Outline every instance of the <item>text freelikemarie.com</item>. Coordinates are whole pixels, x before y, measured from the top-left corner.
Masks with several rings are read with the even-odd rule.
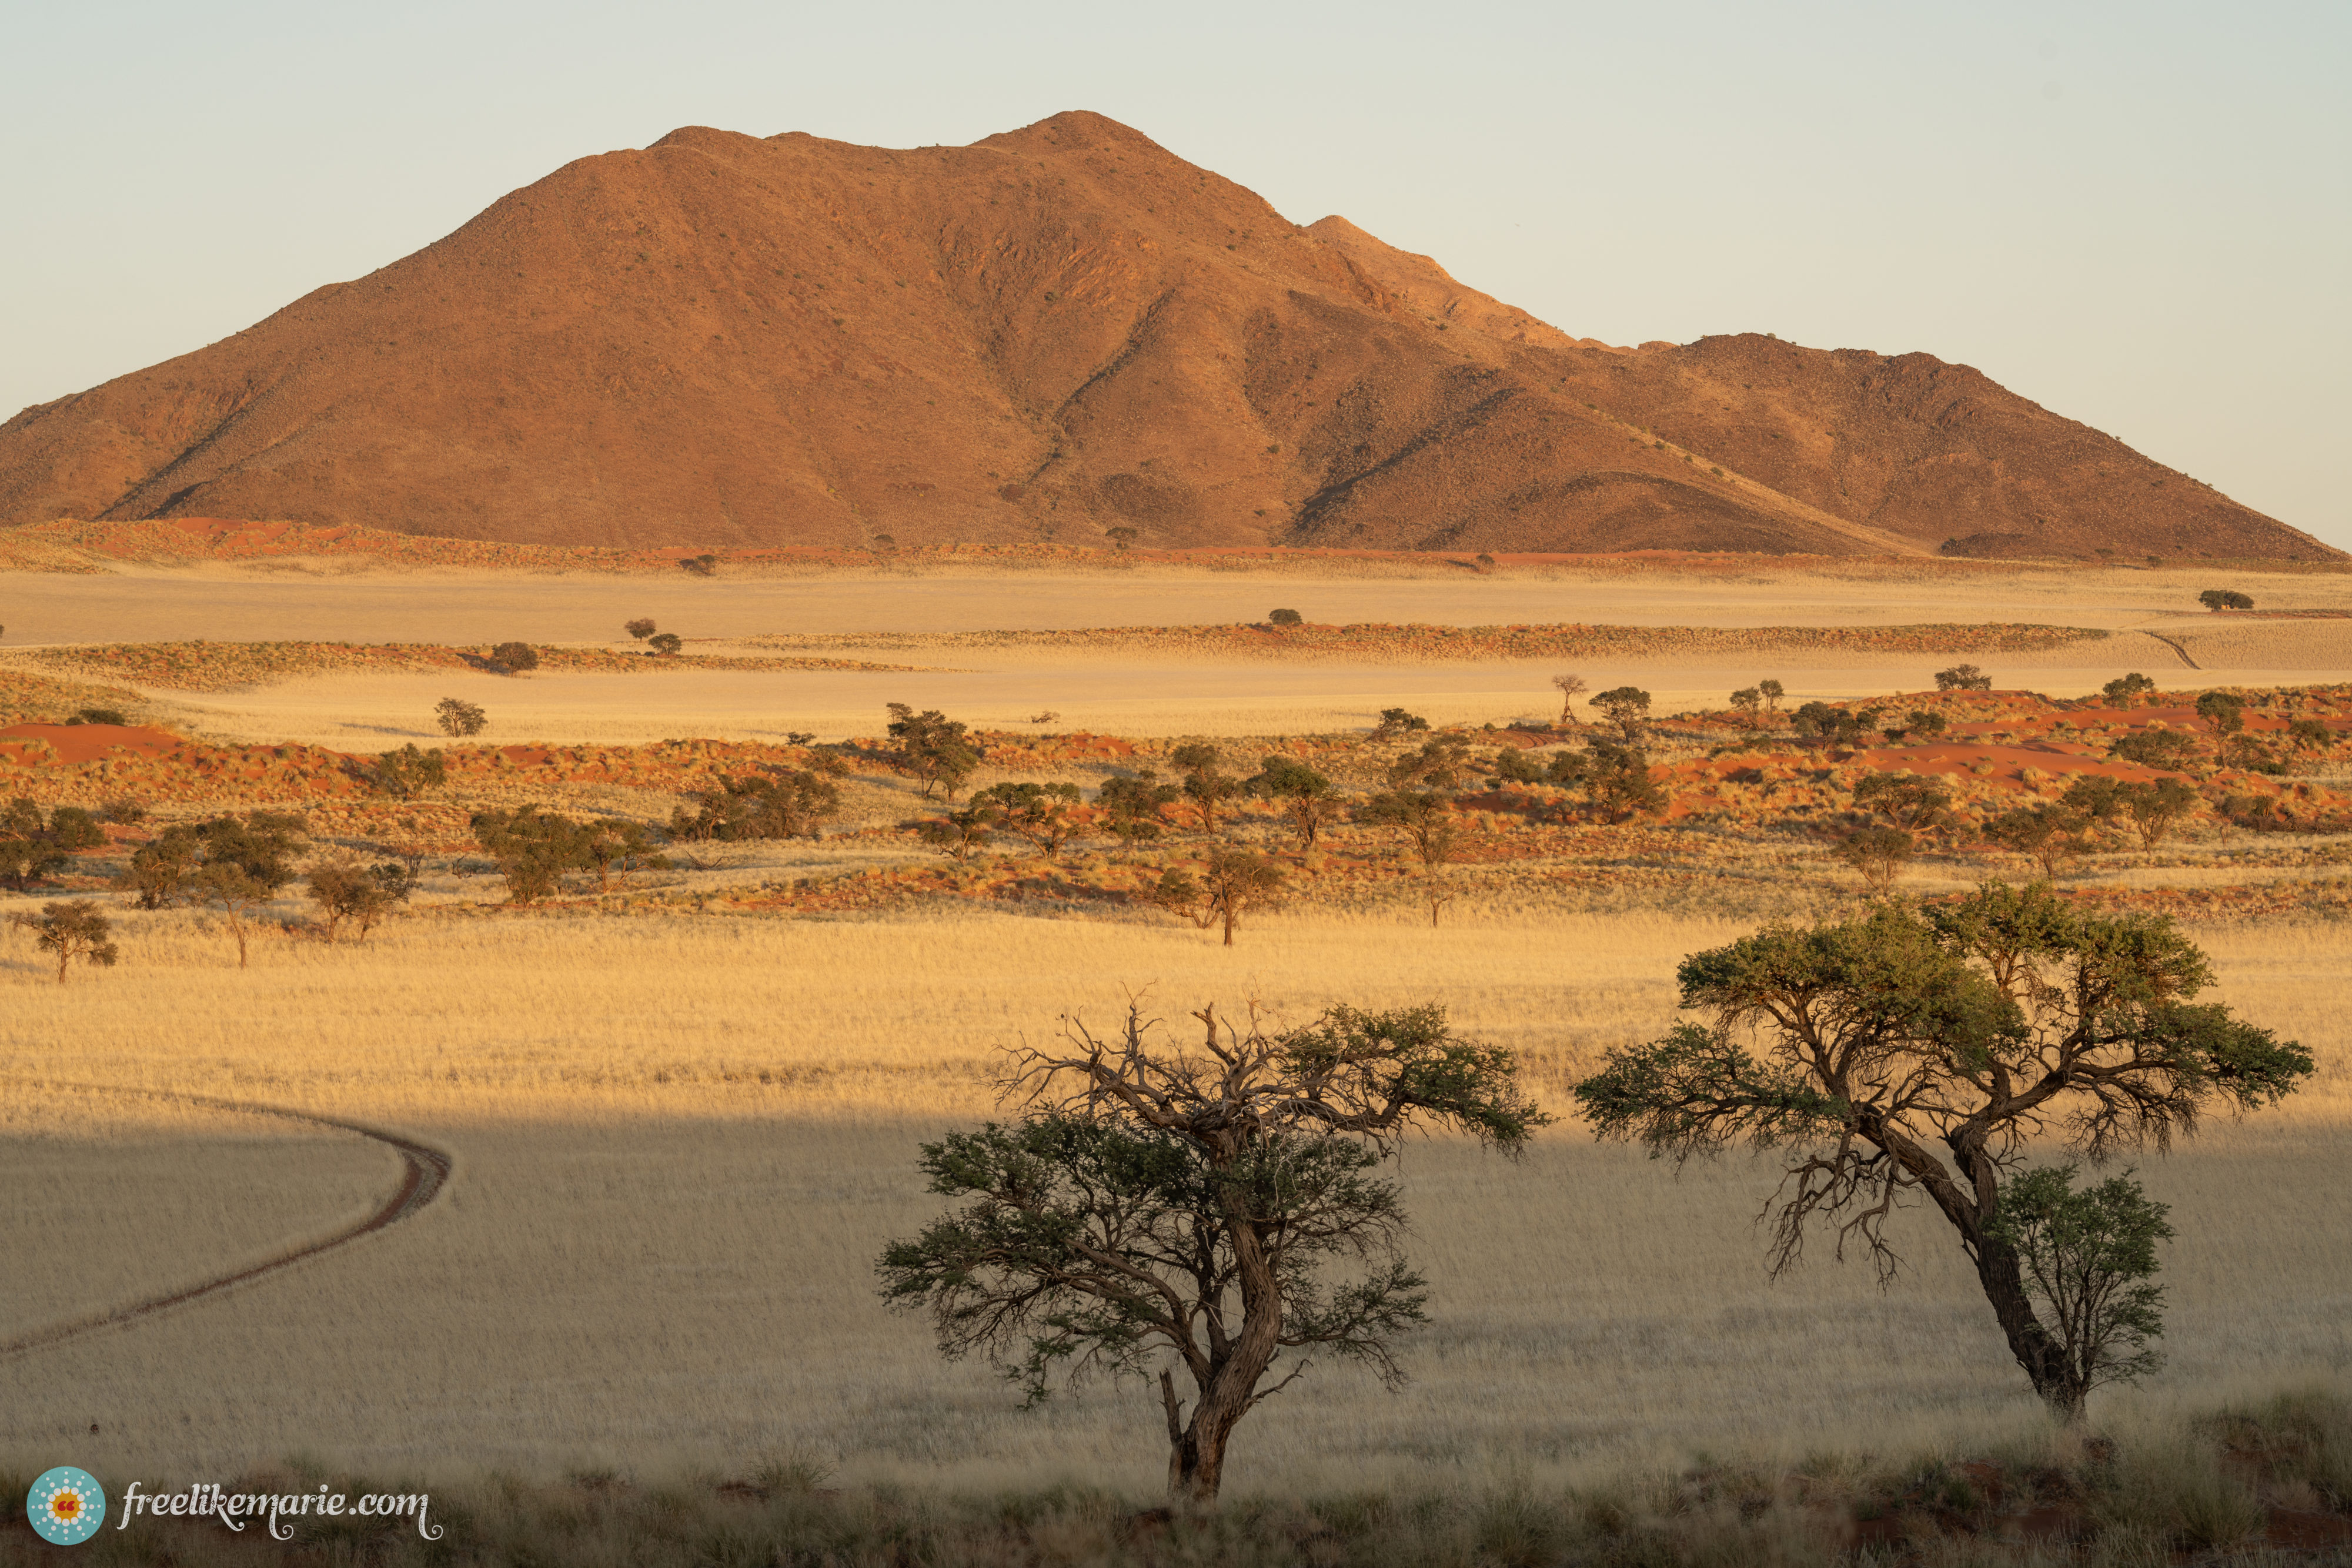
[[[323,1483],[314,1492],[263,1493],[230,1493],[215,1483],[199,1483],[173,1492],[143,1492],[138,1481],[132,1481],[121,1500],[116,1528],[124,1528],[134,1516],[212,1518],[236,1531],[257,1521],[264,1521],[272,1539],[290,1540],[295,1532],[292,1521],[305,1517],[352,1517],[384,1519],[413,1516],[419,1535],[427,1540],[440,1540],[445,1527],[427,1521],[429,1494],[331,1494]]]

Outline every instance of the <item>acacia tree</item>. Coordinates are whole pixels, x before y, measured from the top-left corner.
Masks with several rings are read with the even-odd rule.
[[[1204,742],[1195,742],[1175,748],[1171,754],[1171,763],[1184,774],[1181,789],[1183,796],[1193,803],[1202,832],[1213,833],[1216,830],[1217,815],[1223,803],[1242,790],[1244,781],[1223,772],[1220,748]]]
[[[1834,852],[1860,873],[1873,892],[1885,895],[1916,851],[1916,841],[1910,832],[1895,828],[1871,826],[1850,834],[1837,844]]]
[[[1628,745],[1638,737],[1642,722],[1650,709],[1652,699],[1648,692],[1631,685],[1625,685],[1599,694],[1591,698],[1591,705],[1619,727]]]
[[[1160,810],[1179,799],[1181,792],[1177,785],[1160,783],[1154,769],[1143,768],[1132,775],[1114,777],[1105,781],[1098,791],[1097,803],[1106,813],[1105,830],[1126,842],[1132,843],[1157,839],[1161,831]]]
[[[111,939],[111,925],[90,900],[45,904],[39,915],[12,911],[8,923],[35,932],[38,946],[57,954],[58,984],[66,984],[68,964],[76,960],[100,967],[110,967],[119,961],[120,948]]]
[[[1296,826],[1300,851],[1313,849],[1322,827],[1339,812],[1340,800],[1339,791],[1329,779],[1308,765],[1293,758],[1267,755],[1257,776],[1249,781],[1252,787],[1276,801]]]
[[[1074,783],[1002,782],[973,797],[973,806],[992,805],[1000,813],[1002,824],[1034,843],[1048,860],[1057,858],[1063,845],[1087,830],[1077,813],[1082,790]]]
[[[2072,1190],[2078,1164],[2038,1169],[2017,1178],[2002,1191],[1991,1228],[1999,1239],[2017,1253],[2027,1291],[2048,1312],[2050,1331],[2062,1354],[2067,1386],[2086,1393],[2106,1383],[2134,1381],[2158,1369],[2164,1358],[2147,1343],[2161,1335],[2162,1289],[2149,1282],[2158,1270],[2157,1244],[2176,1235],[2165,1218],[2168,1207],[2147,1199],[2129,1170],[2084,1192]],[[2077,1396],[2069,1414],[2079,1419],[2082,1401]]]
[[[2194,998],[2212,979],[2205,956],[2163,916],[2092,915],[2066,904],[2043,883],[2019,889],[1990,883],[1959,904],[1915,911],[1882,906],[1864,919],[1775,928],[1685,960],[1678,972],[1683,1007],[1709,1015],[1646,1045],[1621,1049],[1574,1092],[1601,1137],[1635,1139],[1678,1162],[1738,1145],[1789,1150],[1783,1183],[1767,1210],[1774,1275],[1797,1263],[1810,1226],[1866,1250],[1885,1283],[1900,1265],[1884,1227],[1904,1197],[1923,1194],[1968,1255],[2011,1349],[2038,1394],[2063,1413],[2079,1409],[2087,1390],[2062,1339],[2034,1312],[2016,1244],[1996,1224],[2004,1186],[2031,1139],[2056,1130],[2090,1160],[2192,1134],[2208,1109],[2254,1110],[2290,1093],[2314,1069],[2308,1051]]]
[[[2144,674],[2134,671],[2110,681],[2102,687],[2103,695],[2110,701],[2126,707],[2133,706],[2139,697],[2157,689],[2158,683]]]
[[[1578,722],[1573,714],[1573,705],[1576,698],[1589,690],[1586,679],[1579,674],[1564,673],[1553,674],[1549,683],[1562,694],[1563,704],[1560,723],[1564,726],[1575,726]]]
[[[918,713],[908,705],[894,702],[886,706],[890,716],[887,733],[900,743],[897,764],[919,782],[923,798],[929,799],[937,789],[951,802],[983,758],[967,739],[967,725],[949,719],[937,708]]]
[[[1222,923],[1223,946],[1234,946],[1234,935],[1244,913],[1274,904],[1281,895],[1284,879],[1281,868],[1250,851],[1223,848],[1211,853],[1201,866],[1198,876],[1181,868],[1169,868],[1150,894],[1151,901],[1187,918],[1202,929]]]
[[[1197,1052],[1163,1047],[1133,1005],[1119,1034],[1106,1040],[1071,1021],[1059,1046],[1014,1051],[1004,1098],[1022,1103],[1022,1119],[922,1146],[932,1191],[964,1202],[914,1239],[890,1243],[877,1264],[886,1301],[930,1314],[943,1354],[984,1354],[1036,1404],[1057,1380],[1103,1373],[1157,1378],[1170,1444],[1170,1495],[1197,1504],[1217,1498],[1231,1433],[1248,1412],[1307,1372],[1303,1357],[1267,1385],[1284,1352],[1320,1351],[1367,1365],[1392,1388],[1404,1381],[1391,1342],[1424,1319],[1425,1285],[1398,1249],[1405,1220],[1395,1186],[1375,1175],[1411,1129],[1450,1126],[1514,1155],[1549,1118],[1521,1094],[1510,1052],[1454,1036],[1435,1005],[1376,1015],[1338,1006],[1308,1027],[1271,1034],[1256,1016],[1240,1029],[1202,1009],[1203,1041]],[[1349,1261],[1362,1266],[1356,1278],[1331,1276]]]

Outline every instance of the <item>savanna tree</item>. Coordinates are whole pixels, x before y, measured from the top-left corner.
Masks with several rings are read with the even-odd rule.
[[[1968,1258],[2013,1354],[2039,1395],[2064,1413],[2078,1409],[2086,1390],[2063,1335],[2035,1312],[2019,1241],[2002,1221],[2001,1197],[2031,1140],[2055,1134],[2095,1163],[2122,1149],[2166,1149],[2215,1108],[2242,1113],[2276,1103],[2313,1071],[2309,1052],[2197,998],[2212,981],[2205,956],[2164,916],[2095,915],[2069,905],[2042,883],[2019,889],[1991,883],[1963,902],[1916,911],[1883,905],[1864,917],[1803,927],[1780,925],[1685,960],[1678,970],[1682,1005],[1706,1020],[1684,1022],[1653,1043],[1620,1049],[1575,1093],[1600,1136],[1636,1140],[1678,1162],[1740,1145],[1787,1151],[1783,1182],[1767,1211],[1775,1275],[1798,1262],[1810,1228],[1865,1251],[1886,1283],[1899,1269],[1886,1222],[1906,1197],[1923,1197]]]
[[[436,705],[436,723],[444,733],[454,737],[468,737],[480,734],[487,727],[487,714],[479,706],[453,697],[446,697]]]
[[[2185,771],[2193,766],[2200,751],[2192,735],[2168,728],[2154,728],[2119,738],[2110,746],[2109,756],[2143,767],[2162,771]]]
[[[1458,842],[1459,822],[1449,797],[1436,790],[1401,789],[1369,796],[1358,812],[1360,821],[1399,829],[1427,873],[1434,873],[1451,859]]]
[[[1856,807],[1879,811],[1890,819],[1895,826],[1910,833],[1927,832],[1946,823],[1949,820],[1950,795],[1928,778],[1905,773],[1873,772],[1864,775],[1854,785],[1853,798]]]
[[[990,804],[999,810],[1003,826],[1032,841],[1049,859],[1056,858],[1065,844],[1086,831],[1086,824],[1078,813],[1082,791],[1076,784],[1066,782],[1041,783],[1025,781],[1000,783],[973,797],[973,805]]]
[[[1412,787],[1440,790],[1453,790],[1474,768],[1470,749],[1463,740],[1454,735],[1438,735],[1427,739],[1418,750],[1404,753],[1389,765],[1385,777],[1391,789]]]
[[[1652,702],[1651,694],[1633,685],[1624,685],[1598,694],[1591,699],[1591,705],[1618,726],[1626,743],[1630,744],[1638,737],[1642,722],[1648,714]]]
[[[2241,591],[2222,589],[2210,589],[2199,592],[2199,602],[2210,612],[2220,612],[2225,610],[2252,610],[2254,606],[2254,600]]]
[[[1731,708],[1740,716],[1743,725],[1751,728],[1758,725],[1762,695],[1759,688],[1751,686],[1736,690],[1728,695]]]
[[[2226,737],[2236,734],[2244,728],[2243,712],[2245,706],[2243,699],[2230,692],[2214,690],[2201,693],[2195,703],[2195,711],[2207,721],[2216,737]]]
[[[499,643],[488,653],[488,663],[509,674],[521,674],[537,668],[541,661],[537,651],[529,643],[518,641]]]
[[[1155,769],[1140,768],[1134,774],[1107,779],[1097,792],[1097,804],[1105,813],[1105,831],[1131,844],[1159,838],[1161,829],[1160,810],[1181,797],[1179,786],[1160,782]]]
[[[1560,723],[1565,727],[1578,724],[1573,713],[1573,706],[1577,697],[1585,694],[1589,688],[1585,678],[1576,674],[1564,673],[1553,674],[1549,683],[1562,694],[1562,707]]]
[[[1972,664],[1964,663],[1935,674],[1934,679],[1939,691],[1988,691],[1991,689],[1991,677]]]
[[[1985,823],[1983,832],[1989,840],[2034,861],[2045,878],[2054,878],[2068,864],[2089,850],[2086,833],[2090,819],[2066,806],[2045,802],[2000,813]]]
[[[2154,851],[2180,822],[2202,802],[2198,793],[2178,779],[2160,779],[2151,782],[2122,783],[2116,788],[2115,798],[2123,814],[2130,820],[2146,851]]]
[[[1662,814],[1671,803],[1665,789],[1653,776],[1646,754],[1639,748],[1617,745],[1596,738],[1589,747],[1580,776],[1591,813],[1601,821],[1613,825],[1626,822],[1637,814]]]
[[[918,713],[906,704],[887,704],[890,719],[886,732],[899,744],[896,764],[919,784],[922,797],[929,800],[938,789],[950,803],[982,761],[980,752],[967,740],[967,725],[949,719],[937,708]]]
[[[106,842],[105,831],[93,812],[80,807],[60,806],[45,814],[32,799],[17,798],[0,812],[0,879],[18,892],[64,868],[79,851],[99,847]]]
[[[1227,848],[1212,852],[1194,872],[1176,867],[1168,868],[1148,895],[1153,903],[1189,920],[1200,930],[1221,924],[1223,946],[1234,946],[1234,934],[1247,913],[1276,904],[1283,894],[1284,875],[1280,866],[1249,851]]]
[[[1391,707],[1381,710],[1378,722],[1372,733],[1375,739],[1386,739],[1402,734],[1425,731],[1431,727],[1428,720],[1402,707]]]
[[[1249,781],[1251,787],[1274,800],[1292,821],[1298,835],[1298,847],[1302,852],[1315,847],[1323,826],[1338,815],[1341,796],[1331,779],[1300,759],[1271,754],[1264,758],[1260,773]]]
[[[950,809],[940,817],[914,825],[920,841],[960,862],[968,860],[971,854],[985,847],[1003,822],[1002,810],[992,802],[975,801],[961,810]]]
[[[1764,699],[1768,714],[1778,712],[1780,704],[1786,695],[1784,685],[1776,679],[1765,679],[1759,682],[1757,689]]]
[[[625,631],[632,639],[643,641],[655,634],[656,628],[655,621],[650,618],[635,618],[625,623]]]
[[[2156,690],[2158,683],[2142,673],[2133,672],[2110,681],[2102,687],[2103,695],[2111,702],[2122,706],[2132,706],[2140,697]]]
[[[984,1354],[1036,1404],[1060,1382],[1099,1373],[1156,1381],[1170,1445],[1169,1493],[1187,1504],[1216,1500],[1233,1432],[1249,1412],[1305,1374],[1317,1353],[1365,1365],[1391,1388],[1404,1381],[1394,1342],[1425,1320],[1426,1283],[1400,1252],[1405,1218],[1395,1185],[1378,1175],[1410,1130],[1454,1128],[1514,1155],[1549,1119],[1520,1092],[1510,1052],[1454,1036],[1440,1008],[1427,1006],[1380,1015],[1339,1006],[1306,1027],[1274,1033],[1255,1016],[1244,1029],[1201,1009],[1203,1039],[1197,1051],[1162,1045],[1134,1007],[1118,1035],[1099,1039],[1073,1019],[1059,1045],[1016,1051],[1004,1092],[1022,1116],[923,1146],[921,1165],[935,1192],[960,1205],[913,1239],[890,1243],[877,1264],[886,1301],[929,1315],[944,1355]]]
[[[589,842],[580,825],[562,816],[548,812],[533,802],[508,810],[488,810],[474,813],[468,821],[478,843],[498,863],[512,904],[527,904],[557,893],[564,872],[589,869]]]
[[[13,911],[7,917],[10,924],[34,932],[38,947],[57,955],[58,984],[66,984],[68,965],[75,961],[100,967],[112,967],[120,958],[119,946],[111,939],[111,924],[90,900],[45,904],[39,915]]]
[[[1915,852],[1915,840],[1911,833],[1896,828],[1872,826],[1856,831],[1837,843],[1834,853],[1859,873],[1874,893],[1885,894]]]
[[[1223,771],[1222,751],[1207,742],[1193,742],[1175,748],[1170,755],[1171,763],[1183,774],[1181,792],[1193,804],[1202,832],[1213,833],[1216,831],[1217,818],[1225,802],[1241,792],[1244,781]]]
[[[362,776],[377,790],[398,799],[411,799],[441,786],[446,779],[446,758],[439,748],[423,750],[412,742],[380,755],[372,765],[364,768]]]

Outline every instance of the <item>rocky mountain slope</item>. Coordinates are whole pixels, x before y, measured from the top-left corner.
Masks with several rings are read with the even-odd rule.
[[[892,150],[685,128],[646,149],[583,159],[503,199],[452,235],[362,279],[324,287],[230,340],[19,414],[0,428],[0,522],[184,516],[282,518],[528,543],[633,546],[1094,541],[1118,528],[1149,544],[1580,551],[1657,548],[1832,553],[2126,554],[2332,557],[2338,552],[1957,365],[1739,336],[1629,350],[1579,339],[1457,283],[1431,259],[1394,249],[1336,216],[1300,228],[1250,193],[1098,115],[1072,112],[966,147]]]

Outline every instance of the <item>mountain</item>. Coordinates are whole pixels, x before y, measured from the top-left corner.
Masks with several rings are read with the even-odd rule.
[[[2335,556],[2337,552],[2095,432],[1928,355],[1816,350],[1751,335],[1625,349],[1572,337],[1332,216],[1301,228],[1254,194],[1098,115],[1071,112],[965,147],[889,150],[688,127],[648,148],[583,159],[503,199],[450,235],[362,279],[321,287],[230,340],[20,413],[0,428],[0,522],[187,516],[284,518],[520,542],[631,546],[1093,541],[1121,527],[1147,544],[1580,551],[1657,548],[1783,552]]]

